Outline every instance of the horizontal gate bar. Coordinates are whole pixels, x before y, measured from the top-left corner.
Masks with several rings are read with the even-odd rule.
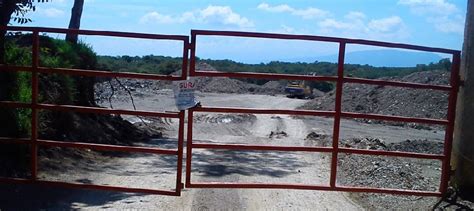
[[[33,31],[49,33],[59,33],[63,34],[68,33],[84,35],[92,35],[105,36],[116,37],[137,38],[146,39],[167,40],[178,40],[187,42],[189,40],[189,36],[181,35],[173,35],[151,34],[142,33],[124,32],[107,31],[91,30],[82,30],[72,29],[56,28],[34,27],[27,27],[10,26],[6,27],[0,27],[0,30],[15,31]]]
[[[179,118],[179,112],[154,112],[135,110],[111,109],[95,107],[78,106],[68,105],[39,104],[37,104],[36,108],[39,109],[56,111],[69,112],[93,113],[100,114],[110,114],[125,115],[148,116],[154,117],[173,118]],[[30,109],[34,107],[32,104],[28,103],[15,102],[7,101],[0,101],[0,107],[12,107]]]
[[[459,52],[459,51],[450,49],[438,48],[407,44],[376,41],[365,40],[361,39],[355,39],[332,37],[323,36],[307,35],[292,35],[288,34],[266,33],[251,32],[229,31],[198,30],[191,30],[191,36],[203,35],[212,36],[229,36],[238,37],[261,38],[283,39],[290,40],[299,40],[316,41],[331,42],[352,44],[356,44],[376,46],[392,48],[398,48],[425,51],[452,54]]]
[[[291,110],[269,109],[261,109],[241,108],[219,107],[198,107],[193,109],[194,112],[202,112],[225,113],[238,113],[261,114],[277,114],[296,115],[319,116],[325,116],[330,117],[334,115],[334,111],[321,111],[299,110]]]
[[[261,114],[277,114],[296,115],[319,116],[323,116],[330,117],[334,116],[335,112],[333,111],[321,111],[299,110],[290,110],[268,109],[261,109],[241,108],[219,107],[198,107],[193,109],[193,111],[198,112],[228,113],[238,113]],[[397,116],[374,114],[369,114],[349,112],[342,112],[340,117],[349,118],[359,118],[381,120],[389,121],[406,122],[432,124],[445,125],[449,122],[446,120],[437,119],[419,118]]]
[[[341,117],[346,118],[370,119],[379,120],[391,121],[404,122],[419,123],[430,124],[447,125],[448,121],[446,120],[437,119],[419,118],[408,117],[398,116],[385,115],[377,114],[369,114],[350,112],[341,112]]]
[[[0,137],[0,144],[25,144],[27,145],[32,143],[31,140],[31,138],[16,138],[4,137]]]
[[[253,189],[257,188],[270,189],[289,189],[312,190],[331,190],[331,187],[327,186],[319,185],[312,185],[290,184],[273,184],[265,183],[267,184],[259,183],[228,183],[222,182],[223,183],[214,182],[209,182],[203,183],[197,182],[199,183],[191,183],[189,187],[194,188],[242,188]]]
[[[0,107],[15,108],[30,109],[32,108],[32,104],[30,103],[21,102],[5,101],[0,101]]]
[[[389,194],[407,195],[426,196],[439,196],[443,195],[440,192],[430,191],[410,190],[398,189],[381,188],[361,187],[337,186],[333,188],[329,186],[317,185],[286,184],[276,184],[244,183],[208,182],[189,183],[189,188],[234,188],[257,189],[289,189],[312,190],[334,191],[357,192],[384,193]]]
[[[82,142],[72,142],[49,140],[44,140],[38,139],[37,144],[50,147],[63,147],[76,148],[89,149],[103,151],[110,151],[129,152],[150,153],[154,154],[173,155],[177,155],[178,152],[177,149],[167,149],[148,147],[126,146],[115,145],[105,144],[101,144]],[[12,138],[0,137],[0,144],[18,144],[29,145],[33,143],[30,138]]]
[[[176,150],[146,147],[128,146],[124,146],[104,144],[100,144],[81,142],[67,142],[63,141],[43,140],[39,139],[36,143],[43,146],[52,147],[62,147],[77,148],[97,150],[104,151],[112,151],[140,153],[162,154],[165,155],[177,155],[178,153],[177,148]]]
[[[278,151],[290,151],[311,152],[332,152],[333,150],[332,148],[326,147],[307,147],[285,146],[272,146],[252,145],[230,144],[211,144],[193,143],[191,148],[213,149],[237,150],[257,150]]]
[[[451,86],[439,85],[426,84],[418,83],[406,82],[392,81],[382,80],[372,79],[356,78],[348,77],[344,77],[343,80],[346,83],[350,83],[369,84],[374,85],[389,86],[404,87],[409,88],[424,89],[428,89],[445,91],[449,91],[453,88]]]
[[[381,188],[361,187],[338,186],[337,187],[336,185],[335,190],[335,191],[354,192],[364,192],[379,193],[392,194],[405,195],[426,196],[440,197],[442,194],[441,192],[429,191],[411,190],[397,189]]]
[[[237,150],[251,150],[274,151],[289,151],[312,152],[321,152],[326,153],[335,151],[332,147],[307,147],[285,146],[274,146],[252,145],[230,144],[225,144],[193,143],[191,148],[212,149]],[[338,148],[338,153],[346,153],[368,155],[392,156],[397,157],[417,158],[424,159],[436,159],[441,160],[445,158],[445,155],[431,154],[419,153],[396,151],[368,150],[363,149],[345,148]]]
[[[55,68],[39,67],[37,72],[44,73],[52,73],[72,75],[88,76],[95,77],[110,77],[129,78],[149,80],[173,80],[171,81],[180,80],[184,79],[180,76],[165,75],[155,74],[140,73],[118,72],[102,71],[94,70],[75,69],[61,68]]]
[[[176,191],[158,190],[134,188],[121,187],[115,186],[97,185],[89,184],[71,183],[55,181],[33,180],[24,179],[16,178],[6,178],[0,177],[0,182],[4,183],[27,184],[34,184],[46,186],[53,186],[67,188],[77,188],[93,190],[110,191],[120,192],[139,193],[154,194],[174,196],[180,196]]]
[[[165,75],[155,74],[140,73],[122,72],[117,72],[94,70],[79,69],[61,68],[57,68],[39,67],[36,68],[37,72],[42,73],[51,73],[71,75],[79,76],[98,77],[107,77],[130,78],[148,80],[168,80],[170,81],[183,80],[182,76]],[[0,63],[0,71],[14,71],[31,72],[35,71],[33,67],[2,65]]]
[[[372,155],[388,156],[401,157],[411,158],[430,159],[436,159],[441,160],[445,158],[445,156],[443,155],[435,154],[415,153],[411,152],[393,151],[372,150],[349,148],[339,147],[341,148],[338,148],[339,153],[348,153],[353,154]]]
[[[318,81],[336,81],[338,77],[332,76],[318,76],[300,75],[269,73],[244,72],[229,72],[207,71],[194,71],[194,74],[191,76],[206,76],[219,77],[242,78],[248,78],[263,79],[286,80],[297,80]]]
[[[92,113],[101,114],[117,114],[126,115],[149,116],[155,117],[174,118],[179,118],[179,113],[175,112],[168,112],[170,113],[160,112],[138,111],[133,110],[111,109],[104,108],[88,107],[81,106],[63,105],[42,104],[38,104],[38,108],[40,109],[57,111],[72,112]]]
[[[182,76],[135,73],[102,71],[94,70],[60,68],[59,68],[38,67],[38,72],[43,73],[53,73],[84,76],[97,77],[108,77],[131,78],[147,80],[170,80],[174,81],[179,80],[183,80]],[[245,72],[226,72],[204,71],[195,71],[194,76],[210,76],[219,77],[242,78],[274,79],[298,80],[319,81],[337,81],[337,76],[308,76],[302,75],[280,74],[265,73]],[[346,83],[354,83],[376,85],[401,87],[421,89],[428,89],[444,91],[449,91],[453,88],[451,86],[426,84],[419,83],[403,82],[360,78],[344,77],[343,81]],[[34,67],[11,66],[6,65],[0,65],[0,70],[5,71],[19,71],[32,72]]]

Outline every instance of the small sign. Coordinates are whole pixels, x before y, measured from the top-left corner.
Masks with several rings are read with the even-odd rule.
[[[195,93],[196,85],[196,81],[192,78],[191,78],[187,80],[177,81],[173,82],[173,88],[175,99],[176,107],[180,110],[185,110],[194,107],[199,103],[195,98],[194,91]]]

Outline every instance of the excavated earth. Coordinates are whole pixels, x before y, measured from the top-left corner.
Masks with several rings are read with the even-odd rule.
[[[441,119],[445,119],[447,115],[448,101],[448,92],[442,91],[419,89],[413,89],[385,86],[358,84],[348,83],[343,86],[342,110],[348,112],[369,113],[389,115]],[[439,85],[449,85],[450,72],[442,71],[426,71],[424,72],[417,72],[403,77],[379,78],[382,80],[388,80],[426,84]],[[317,98],[301,106],[302,109],[315,110],[334,110],[335,95],[335,91],[331,91],[321,98]],[[379,121],[369,120],[363,120],[367,123],[381,123],[427,129],[433,128],[434,126],[410,123],[396,123],[392,122],[388,123]]]

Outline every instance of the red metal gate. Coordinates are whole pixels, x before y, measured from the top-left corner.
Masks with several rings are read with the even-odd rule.
[[[331,81],[336,82],[335,111],[278,110],[272,109],[258,109],[211,107],[205,107],[190,109],[188,116],[187,150],[186,169],[186,187],[191,188],[271,188],[321,190],[356,192],[368,192],[427,196],[440,196],[446,192],[450,175],[450,159],[453,135],[454,119],[459,80],[460,52],[453,50],[384,42],[329,37],[298,35],[221,31],[191,30],[191,39],[190,76],[270,79],[277,80],[281,79],[292,80],[321,81]],[[265,38],[289,40],[321,41],[339,44],[339,52],[337,76],[308,76],[283,74],[253,73],[202,71],[195,71],[197,36],[222,36],[256,38]],[[330,181],[327,185],[277,184],[261,183],[233,183],[211,182],[199,183],[191,181],[191,166],[193,149],[253,150],[291,151],[312,152],[323,152],[332,153]],[[334,117],[332,147],[309,147],[249,145],[237,144],[193,143],[193,115],[197,112],[236,113],[259,114],[279,114]],[[347,44],[354,44],[415,50],[451,54],[452,60],[450,86],[445,86],[391,81],[364,79],[344,76],[344,63],[345,49]],[[427,191],[363,187],[340,186],[336,184],[338,153],[391,156],[424,159],[436,159],[442,161],[442,173],[439,191]],[[434,124],[446,126],[446,131],[443,154],[438,155],[418,153],[369,150],[339,147],[340,118],[357,118],[403,122]],[[347,112],[341,111],[343,83],[355,83],[423,89],[439,90],[449,92],[448,119],[436,119],[418,118]]]
[[[187,75],[189,37],[178,35],[165,35],[102,31],[80,30],[74,30],[51,28],[21,27],[9,27],[0,30],[32,32],[33,36],[32,52],[33,56],[31,67],[22,67],[16,66],[0,65],[0,71],[19,71],[30,72],[32,75],[32,96],[31,103],[13,102],[8,102],[4,101],[0,102],[0,106],[5,107],[31,109],[32,113],[31,126],[31,139],[20,139],[8,137],[4,137],[0,138],[0,144],[22,144],[31,146],[31,179],[9,178],[0,178],[0,182],[13,183],[27,183],[76,188],[130,192],[180,196],[182,187],[182,170],[184,127],[184,111],[178,112],[156,112],[114,109],[65,105],[57,105],[38,103],[38,73],[53,74],[51,73],[95,77],[113,77],[130,78],[154,80],[168,80],[170,81],[186,79]],[[39,52],[40,48],[39,35],[41,32],[46,33],[57,33],[61,34],[72,33],[87,35],[144,39],[157,40],[171,40],[183,42],[182,76],[176,76],[111,72],[103,71],[42,67],[38,64],[40,59]],[[45,181],[37,179],[38,146],[51,147],[60,147],[88,149],[102,151],[114,151],[136,153],[142,153],[157,154],[169,156],[177,156],[176,171],[177,176],[175,190],[165,190],[134,188],[87,184],[71,183],[52,181]],[[178,149],[165,149],[145,147],[125,146],[121,146],[75,142],[48,140],[42,140],[38,138],[38,110],[47,110],[63,112],[78,112],[100,114],[132,115],[141,116],[172,118],[179,120],[178,143]]]
[[[9,27],[0,30],[19,31],[29,31],[33,33],[33,59],[31,67],[0,65],[0,71],[23,71],[32,73],[32,96],[31,103],[1,101],[0,107],[32,109],[32,134],[30,139],[20,139],[8,137],[0,137],[0,144],[22,144],[31,146],[31,179],[9,178],[0,178],[0,182],[11,183],[28,183],[67,187],[169,195],[179,196],[182,188],[181,179],[183,152],[184,124],[184,111],[171,113],[97,108],[65,105],[55,105],[38,103],[38,73],[54,73],[95,77],[118,77],[157,80],[183,80],[187,78],[188,56],[188,51],[191,50],[189,76],[249,78],[277,80],[282,79],[288,80],[329,81],[336,82],[336,98],[335,109],[331,111],[285,110],[267,109],[229,108],[205,107],[190,109],[188,116],[186,173],[186,187],[193,188],[269,188],[298,189],[399,194],[427,196],[440,196],[446,192],[450,175],[450,162],[454,123],[454,118],[459,81],[460,52],[453,50],[384,42],[329,37],[298,35],[221,31],[213,31],[191,30],[191,44],[188,36],[147,34],[100,31],[28,27]],[[167,40],[183,41],[183,52],[182,75],[178,77],[174,76],[99,71],[58,68],[39,67],[39,32],[52,33],[74,33],[88,35]],[[319,41],[335,43],[339,44],[339,55],[337,76],[311,76],[280,74],[254,73],[234,73],[202,71],[195,71],[197,36],[224,36],[294,40]],[[166,190],[144,189],[47,181],[37,180],[37,152],[38,146],[83,148],[104,151],[137,152],[177,156],[176,190]],[[275,184],[261,183],[195,183],[191,181],[191,172],[192,152],[193,148],[208,149],[243,150],[298,151],[303,152],[321,152],[332,153],[330,181],[328,185]],[[333,117],[334,121],[332,147],[265,146],[257,145],[213,144],[203,144],[193,143],[193,115],[197,112],[240,113],[263,114],[278,114]],[[102,114],[115,114],[162,117],[179,119],[178,148],[173,150],[141,147],[119,146],[38,139],[38,110],[68,111]],[[451,78],[448,86],[366,79],[349,77],[344,77],[344,59],[346,44],[354,44],[405,49],[452,54]],[[337,158],[339,153],[391,156],[425,159],[436,159],[442,161],[442,173],[439,191],[426,191],[362,187],[337,186],[336,182]],[[438,155],[417,153],[368,150],[339,147],[340,118],[355,118],[444,125],[446,129],[443,154]],[[342,88],[344,83],[355,83],[423,89],[439,90],[449,92],[448,119],[433,119],[346,112],[341,111]]]

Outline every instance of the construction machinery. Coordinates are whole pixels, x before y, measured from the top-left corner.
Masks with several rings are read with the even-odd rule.
[[[286,87],[285,86],[285,91],[287,94],[287,98],[311,99],[313,98],[313,94],[312,89],[309,85],[307,85],[305,81],[290,81]]]

